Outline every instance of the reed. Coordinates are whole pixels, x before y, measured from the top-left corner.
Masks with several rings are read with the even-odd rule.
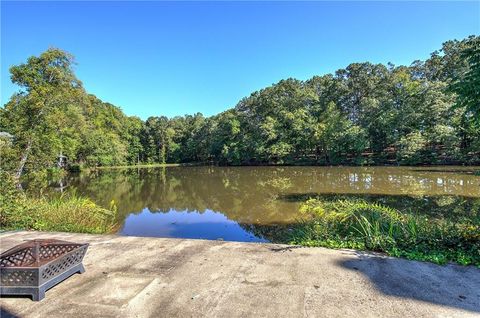
[[[445,263],[451,261],[466,265],[472,264],[480,266],[480,225],[477,217],[465,218],[460,222],[456,220],[430,218],[418,215],[413,211],[402,211],[377,203],[367,202],[359,199],[330,201],[318,199],[310,199],[303,204],[300,210],[306,217],[292,232],[290,243],[311,246],[322,246],[338,248],[353,248],[381,252],[392,256],[405,257],[411,259],[431,261],[437,263]]]

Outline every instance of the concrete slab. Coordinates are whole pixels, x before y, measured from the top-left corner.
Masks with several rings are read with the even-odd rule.
[[[92,244],[84,260],[86,271],[83,275],[76,275],[47,291],[45,300],[36,303],[27,298],[1,298],[0,303],[4,317],[244,317],[480,317],[480,268],[453,265],[439,266],[434,264],[382,257],[350,250],[333,250],[321,248],[304,248],[281,245],[198,240],[130,237],[60,233],[24,232],[0,233],[0,246],[3,251],[27,239],[40,238],[55,238]]]

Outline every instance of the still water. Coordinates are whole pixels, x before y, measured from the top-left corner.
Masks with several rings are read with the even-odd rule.
[[[118,233],[124,235],[215,239],[238,241],[275,241],[275,228],[298,222],[302,218],[298,211],[300,203],[311,197],[354,197],[377,202],[403,209],[413,209],[419,213],[429,214],[456,213],[460,216],[480,207],[480,176],[474,174],[480,167],[268,167],[179,167],[114,170],[102,170],[70,176],[66,183],[69,189],[88,196],[98,203],[107,207],[113,199],[118,207]]]

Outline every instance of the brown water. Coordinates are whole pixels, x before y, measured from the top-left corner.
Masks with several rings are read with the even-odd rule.
[[[480,167],[449,167],[182,167],[104,170],[72,177],[66,181],[68,188],[90,197],[107,207],[112,199],[116,202],[119,212],[119,233],[125,235],[217,239],[241,241],[267,241],[273,239],[272,229],[279,225],[295,223],[301,218],[298,212],[299,204],[310,197],[356,197],[426,214],[470,213],[471,209],[480,209],[480,177],[474,174]]]

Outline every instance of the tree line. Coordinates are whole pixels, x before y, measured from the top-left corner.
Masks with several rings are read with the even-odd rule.
[[[178,163],[195,162],[231,165],[264,164],[317,164],[322,165],[347,164],[480,164],[480,36],[471,36],[462,40],[447,41],[425,61],[415,61],[409,66],[396,66],[392,64],[354,63],[331,74],[316,76],[305,81],[290,78],[255,92],[239,101],[235,107],[215,116],[207,117],[199,114],[172,117],[154,116],[144,121],[134,116],[126,116],[119,107],[102,101],[85,90],[73,70],[74,56],[59,49],[51,48],[37,57],[31,56],[26,63],[10,67],[11,81],[22,88],[0,110],[0,148],[2,170],[15,172],[18,178],[23,172],[56,166],[64,156],[71,165],[76,164],[89,167],[145,163]]]

